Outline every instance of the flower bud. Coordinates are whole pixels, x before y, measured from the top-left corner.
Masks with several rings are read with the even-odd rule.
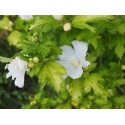
[[[39,59],[36,55],[33,59],[34,64],[35,63],[38,63],[39,61]]]
[[[121,68],[123,70],[125,70],[125,65],[122,65]]]
[[[29,61],[28,66],[30,69],[34,67],[34,63],[32,62],[30,62]]]
[[[29,62],[32,62],[34,60],[31,58],[29,58]]]
[[[33,16],[31,15],[19,15],[19,17],[23,20],[29,20],[33,19]]]
[[[61,21],[63,19],[63,15],[53,15],[53,17],[56,21],[57,20]]]
[[[71,30],[71,23],[65,23],[63,26],[64,31],[68,31]]]

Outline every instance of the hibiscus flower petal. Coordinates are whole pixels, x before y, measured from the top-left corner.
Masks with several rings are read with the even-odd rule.
[[[18,66],[20,70],[21,71],[22,71],[27,68],[26,65],[27,67],[27,62],[23,61],[19,59],[18,60]]]
[[[85,58],[88,48],[88,47],[87,43],[83,42],[80,42],[76,40],[75,39],[72,43],[75,51],[76,56],[80,62],[83,58]]]
[[[72,47],[68,46],[67,47],[66,45],[61,47],[62,49],[62,55],[60,55],[58,56],[60,60],[62,60],[68,62],[72,59],[76,59],[75,54],[75,53]]]
[[[13,80],[21,75],[22,74],[18,71],[16,71],[12,73],[12,80]]]
[[[6,64],[5,69],[9,68],[8,67],[8,64]]]
[[[12,75],[11,72],[9,72],[6,74],[6,78],[8,78]]]
[[[24,75],[20,75],[20,76],[16,78],[15,82],[15,86],[18,86],[16,87],[22,88],[24,85]]]
[[[83,61],[82,62],[82,67],[86,67],[91,64],[90,63],[90,62],[85,60]]]
[[[57,61],[58,63],[64,66],[67,72],[67,75],[74,79],[81,77],[81,76],[83,72],[82,67],[78,67],[71,64],[72,63],[68,63],[64,61],[59,60],[61,61]]]

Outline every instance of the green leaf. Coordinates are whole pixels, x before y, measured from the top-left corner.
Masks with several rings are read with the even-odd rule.
[[[72,30],[68,32],[62,32],[60,35],[59,33],[60,37],[59,35],[59,40],[58,45],[60,46],[67,45],[71,45],[72,40],[75,40],[77,35],[79,32],[78,30]]]
[[[110,20],[114,18],[114,16],[107,16],[103,15],[105,16],[101,15],[103,16],[97,15],[92,15],[86,16],[88,15],[81,16],[83,15],[78,15],[77,17],[76,15],[72,21],[72,23],[73,27],[81,29],[87,29],[93,32],[95,32],[95,28],[92,26],[86,23],[101,21],[104,20],[102,21],[109,20]]]
[[[123,23],[119,25],[118,28],[118,32],[123,35],[125,34],[125,23]]]
[[[15,30],[13,31],[9,34],[8,39],[10,45],[17,45],[17,44],[20,40],[22,35],[19,31]]]
[[[89,72],[95,69],[97,65],[96,63],[92,63],[92,64],[84,68],[84,72],[85,71]],[[84,74],[83,73],[83,75],[84,75]]]
[[[114,99],[113,99],[116,104],[120,104],[120,105],[124,103],[125,103],[125,96],[123,95],[124,96],[114,97]]]
[[[37,55],[41,57],[39,58],[43,58],[42,59],[48,55],[51,49],[51,46],[52,42],[51,41],[47,41],[42,43],[38,42],[34,42],[29,40],[25,40],[23,41],[18,44],[17,45],[18,49],[19,48],[23,50],[19,53],[23,55],[24,54],[29,54],[30,56],[34,56]]]
[[[59,92],[64,81],[64,80],[61,75],[65,75],[66,73],[65,69],[64,68],[64,67],[59,64],[55,62],[49,62],[45,64],[38,75],[38,78],[41,85],[44,86],[46,84],[48,84],[55,89],[56,92]]]
[[[0,29],[6,29],[4,30],[12,31],[12,26],[14,24],[10,21],[8,17],[4,16],[5,17],[1,20],[0,21]]]
[[[121,67],[118,63],[114,62],[111,62],[109,63],[110,69],[108,70],[110,78],[115,79],[115,80],[120,77],[122,76],[122,72]]]
[[[94,94],[99,95],[105,94],[104,93],[104,91],[101,85],[101,82],[105,81],[104,80],[99,74],[95,73],[94,73],[90,75],[89,76],[89,77],[84,80],[84,84],[83,87],[84,91],[87,95],[88,92],[89,94],[92,89],[94,92]]]
[[[107,98],[97,98],[95,101],[95,103],[98,105],[102,105],[100,106],[106,105],[108,101]]]
[[[44,56],[45,56],[49,53],[51,49],[50,50],[50,45],[53,43],[50,41],[46,41],[46,42],[42,44],[38,44],[38,48],[37,46],[38,50],[37,49],[38,53],[40,53]]]
[[[122,37],[119,37],[115,38],[114,42],[116,43],[115,52],[117,56],[121,59],[125,51],[124,44],[125,46],[125,38],[121,36]]]
[[[74,22],[73,21],[72,26],[79,29],[87,29],[91,31],[91,32],[95,32],[95,28],[89,25],[84,22]]]
[[[79,16],[75,16],[72,22],[90,22],[101,21],[104,20],[102,21],[106,20],[110,20],[114,19],[114,16],[106,15],[77,15]]]
[[[0,62],[5,63],[11,62],[12,60],[12,59],[0,56]]]
[[[43,26],[42,28],[44,28],[41,30],[45,31],[47,31],[52,27],[59,27],[57,26],[61,24],[57,21],[51,16],[40,16],[42,17],[37,17],[35,18],[35,22],[30,26],[29,30],[31,30],[38,27]]]
[[[87,55],[86,59],[90,61],[91,63],[95,61],[96,61],[97,58],[94,53],[91,53]]]
[[[116,86],[117,86],[125,84],[125,79],[121,78],[123,79],[118,79],[113,82],[113,85]]]
[[[76,101],[80,99],[82,96],[82,91],[83,93],[82,88],[82,82],[78,79],[74,80],[72,80],[72,81],[69,85],[69,86],[68,90],[70,95],[72,98],[72,100],[76,100]]]
[[[25,20],[23,20],[19,17],[15,20],[14,25],[15,29],[21,30],[25,28],[24,21]]]
[[[30,77],[37,76],[41,68],[42,64],[38,63],[40,64],[34,64],[36,65],[32,68],[34,69],[31,69],[31,70],[27,72],[30,76]]]

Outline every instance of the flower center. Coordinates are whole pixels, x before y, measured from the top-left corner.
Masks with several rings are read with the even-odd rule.
[[[80,62],[79,64],[79,61],[73,59],[69,62],[72,64],[76,66],[79,66]]]

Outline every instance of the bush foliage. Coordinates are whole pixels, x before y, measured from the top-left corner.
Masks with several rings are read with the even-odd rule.
[[[63,16],[63,19],[59,20],[54,19],[52,15],[34,15],[32,20],[23,20],[18,16],[0,16],[0,99],[0,108],[67,108],[85,108],[90,109],[103,108],[125,108],[125,42],[125,16],[121,15],[117,16],[113,15],[75,15],[77,16],[69,15]],[[91,64],[87,67],[83,68],[83,73],[81,77],[77,79],[73,79],[69,77],[64,80],[61,75],[65,75],[66,71],[64,67],[56,62],[58,55],[62,53],[60,46],[67,45],[72,46],[72,40],[84,41],[88,43],[88,53],[86,58]],[[7,70],[5,70],[5,64],[9,61],[6,59],[11,59],[18,56],[22,59],[28,62],[30,66],[30,70],[26,72],[25,79],[25,84],[24,88],[20,89],[14,86],[14,81],[10,80],[12,78],[6,79]],[[71,23],[71,29],[68,31],[64,31],[63,27],[65,23]],[[32,59],[35,57],[34,61]]]

